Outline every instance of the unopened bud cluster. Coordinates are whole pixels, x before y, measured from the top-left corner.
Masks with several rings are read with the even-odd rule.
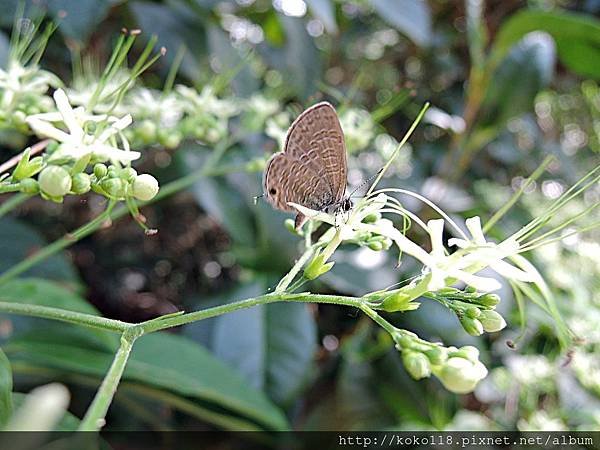
[[[504,318],[494,310],[501,298],[496,294],[488,293],[478,293],[474,288],[467,288],[463,291],[451,287],[447,287],[427,295],[430,296],[441,302],[455,312],[461,324],[467,333],[473,336],[478,336],[486,332],[496,332],[502,330],[506,325]]]
[[[401,352],[403,363],[408,373],[416,380],[429,377],[433,374],[441,381],[445,388],[453,392],[462,394],[470,392],[474,389],[478,382],[487,375],[487,369],[479,360],[479,351],[474,346],[465,346],[460,348],[448,347],[423,341],[411,333],[404,330],[398,330],[392,336],[396,344],[396,348]]]

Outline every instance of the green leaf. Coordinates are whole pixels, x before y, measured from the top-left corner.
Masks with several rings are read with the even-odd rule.
[[[41,279],[30,278],[12,280],[3,285],[0,294],[0,301],[46,306],[94,315],[99,315],[98,311],[84,299],[74,292],[56,283]],[[74,334],[70,335],[73,340],[84,339],[90,342],[95,342],[98,347],[111,349],[119,342],[116,335],[106,331],[82,328],[75,325],[54,322],[46,319],[27,317],[21,317],[12,315],[11,320],[16,330],[21,333],[34,329],[39,331],[56,328],[63,330],[71,330]]]
[[[555,61],[555,51],[554,42],[548,34],[540,32],[534,32],[527,35],[512,49],[493,75],[481,108],[479,123],[479,136],[483,141],[476,144],[481,146],[484,141],[494,137],[500,129],[510,118],[518,116],[532,109],[535,97],[539,91],[549,84],[553,76]]]
[[[54,0],[48,3],[49,12],[54,16],[57,23],[62,34],[81,43],[85,43],[89,37],[97,28],[98,24],[104,20],[107,16],[113,0]]]
[[[322,22],[327,32],[333,34],[337,33],[338,29],[335,16],[335,7],[334,3],[330,0],[307,0],[306,2],[312,14],[318,19]]]
[[[0,273],[5,271],[22,260],[35,251],[46,245],[45,241],[37,231],[32,227],[12,218],[5,217],[0,220]],[[67,258],[64,252],[48,258],[22,274],[21,277],[38,276],[50,279],[65,281],[75,284],[79,283],[78,277],[75,269],[72,264]]]
[[[371,0],[371,3],[381,19],[393,26],[419,46],[425,47],[431,43],[432,36],[431,27],[431,15],[429,7],[425,0]]]
[[[0,348],[0,429],[6,424],[11,416],[13,408],[12,397],[12,390],[13,386],[12,379],[12,372],[10,363],[3,351]]]
[[[139,339],[135,344],[123,376],[123,381],[134,382],[176,394],[182,398],[190,398],[227,409],[231,413],[242,415],[260,424],[265,428],[278,430],[287,429],[287,421],[279,409],[268,400],[264,394],[248,386],[239,375],[217,359],[201,346],[186,338],[166,333],[154,333]],[[95,377],[99,379],[105,375],[113,359],[116,346],[110,352],[81,346],[79,341],[67,342],[60,332],[42,335],[34,333],[13,340],[7,348],[13,361],[25,361],[66,372],[70,374],[77,373]]]
[[[218,317],[215,322],[212,334],[213,350],[216,355],[243,374],[251,385],[268,393],[275,402],[282,405],[288,405],[295,399],[310,377],[313,366],[313,359],[316,348],[316,327],[307,305],[290,303],[265,305],[238,311]],[[239,288],[228,297],[231,301],[260,294],[265,291],[263,283],[253,283]]]
[[[600,20],[588,15],[566,12],[523,11],[516,14],[503,24],[495,40],[490,58],[490,62],[494,65],[503,59],[513,45],[529,32],[537,30],[544,31],[551,35],[556,42],[558,55],[561,61],[566,67],[583,76],[600,79],[600,31]]]

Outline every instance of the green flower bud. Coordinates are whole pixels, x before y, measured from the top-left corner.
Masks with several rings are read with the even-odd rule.
[[[320,253],[318,253],[307,266],[304,271],[304,275],[307,279],[312,280],[317,278],[323,274],[329,271],[333,266],[335,262],[324,263],[324,256]]]
[[[302,230],[297,230],[295,226],[295,222],[294,219],[289,218],[284,221],[284,225],[287,230],[292,234],[301,236],[303,235]]]
[[[398,291],[384,298],[381,304],[381,308],[386,312],[407,311],[413,310],[417,309],[420,305],[419,303],[413,302],[411,296],[404,292]]]
[[[476,301],[481,304],[485,306],[492,307],[496,306],[500,301],[500,297],[496,294],[495,294],[490,293],[479,296]]]
[[[39,191],[39,186],[38,182],[34,179],[30,178],[25,178],[20,181],[19,184],[21,192],[28,194],[37,194]]]
[[[374,212],[369,214],[363,219],[364,224],[365,223],[374,223],[381,219],[382,215],[378,212]]]
[[[89,175],[85,173],[78,173],[72,176],[72,186],[71,190],[76,194],[82,194],[86,193],[90,190],[91,186],[91,181]]]
[[[121,178],[129,182],[133,182],[137,176],[138,175],[136,170],[130,167],[123,169],[122,173],[121,174]]]
[[[137,132],[140,139],[145,143],[152,143],[156,141],[157,127],[155,123],[150,120],[143,120],[137,128]]]
[[[71,189],[72,181],[69,172],[60,166],[49,166],[42,170],[38,177],[38,181],[40,189],[49,196],[57,198],[66,195]]]
[[[399,351],[403,351],[406,349],[410,349],[413,343],[413,340],[409,337],[403,334],[396,333],[396,334],[392,336],[394,340],[396,343],[396,347]]]
[[[144,201],[148,201],[155,197],[159,190],[159,186],[158,182],[152,175],[148,174],[143,174],[136,177],[132,185],[133,190],[132,192],[134,197],[140,200]]]
[[[99,163],[94,165],[93,172],[97,179],[99,180],[105,177],[107,174],[108,169],[107,169],[106,165],[102,164],[103,163]]]
[[[169,130],[169,131],[163,134],[159,133],[159,142],[165,147],[169,149],[175,149],[180,145],[182,138],[181,134],[177,131],[173,130]]]
[[[435,347],[428,350],[424,352],[427,357],[432,365],[441,365],[448,359],[447,350],[442,347]]]
[[[26,113],[22,111],[18,110],[13,112],[12,117],[13,123],[16,125],[21,125],[25,124],[26,118]]]
[[[121,179],[117,178],[109,178],[102,181],[101,184],[102,189],[110,196],[114,198],[121,198],[125,196],[125,183]]]
[[[480,351],[476,347],[472,346],[464,346],[459,349],[453,350],[455,351],[450,352],[450,357],[462,357],[474,362],[478,361]]]
[[[391,239],[386,237],[382,242],[383,248],[383,250],[387,250],[392,246],[393,242]]]
[[[467,333],[473,336],[480,336],[484,332],[482,324],[478,319],[474,319],[466,316],[463,316],[460,320],[463,327]]]
[[[402,357],[403,363],[408,373],[416,380],[428,377],[431,375],[431,366],[428,358],[422,353],[408,350],[402,351]]]
[[[383,243],[380,241],[372,241],[368,243],[368,247],[372,250],[376,251],[380,251],[383,250]]]
[[[475,288],[471,286],[467,286],[464,290],[464,292],[469,293],[475,293],[477,292],[476,288]]]
[[[50,155],[51,154],[57,150],[60,144],[56,141],[51,141],[46,147],[45,152]]]
[[[483,328],[487,332],[496,332],[501,330],[506,327],[506,323],[504,319],[500,314],[493,310],[483,310],[479,319],[481,321]]]
[[[466,358],[454,357],[450,357],[440,369],[434,369],[434,373],[440,380],[446,389],[452,392],[460,394],[465,394],[473,391],[480,380],[482,380],[487,374],[487,370],[483,364],[478,361],[474,362]]]
[[[474,306],[466,308],[465,313],[467,317],[474,319],[478,318],[481,314],[481,313],[480,309]]]

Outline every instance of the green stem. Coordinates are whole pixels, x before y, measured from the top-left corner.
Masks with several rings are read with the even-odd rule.
[[[360,309],[365,302],[363,298],[341,296],[300,293],[276,293],[268,294],[206,309],[182,315],[168,317],[162,320],[159,318],[138,324],[145,334],[190,323],[210,318],[232,312],[238,310],[248,308],[259,305],[280,302],[294,302],[321,303],[341,305],[356,307]]]
[[[49,319],[76,324],[93,328],[117,332],[122,332],[134,325],[128,323],[112,319],[61,309],[37,305],[16,303],[5,301],[0,301],[0,312],[4,313],[22,315]]]
[[[119,348],[109,370],[105,376],[99,389],[78,428],[79,431],[97,431],[101,429],[105,422],[105,416],[112,401],[128,360],[133,345],[136,339],[143,333],[136,327],[132,327],[123,332]]]
[[[303,254],[296,262],[292,268],[281,280],[277,286],[275,290],[276,293],[285,292],[304,265],[311,259],[314,254],[315,250],[319,247],[318,243],[307,248]]]
[[[73,232],[66,235],[62,238],[53,242],[9,269],[0,275],[0,285],[16,277],[42,261],[83,238],[100,228],[105,221],[110,218],[110,214],[115,204],[111,199],[105,211],[94,219]]]
[[[31,194],[20,193],[12,196],[7,200],[0,205],[0,218],[6,214],[24,202],[31,197]]]

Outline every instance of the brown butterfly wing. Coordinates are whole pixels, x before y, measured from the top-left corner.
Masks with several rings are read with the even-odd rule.
[[[345,193],[347,170],[345,145],[342,130],[334,108],[328,103],[322,102],[304,111],[294,122],[288,131],[283,151],[272,156],[267,164],[263,182],[267,199],[277,208],[286,211],[295,211],[286,202],[294,202],[312,209],[319,209],[340,201]]]

